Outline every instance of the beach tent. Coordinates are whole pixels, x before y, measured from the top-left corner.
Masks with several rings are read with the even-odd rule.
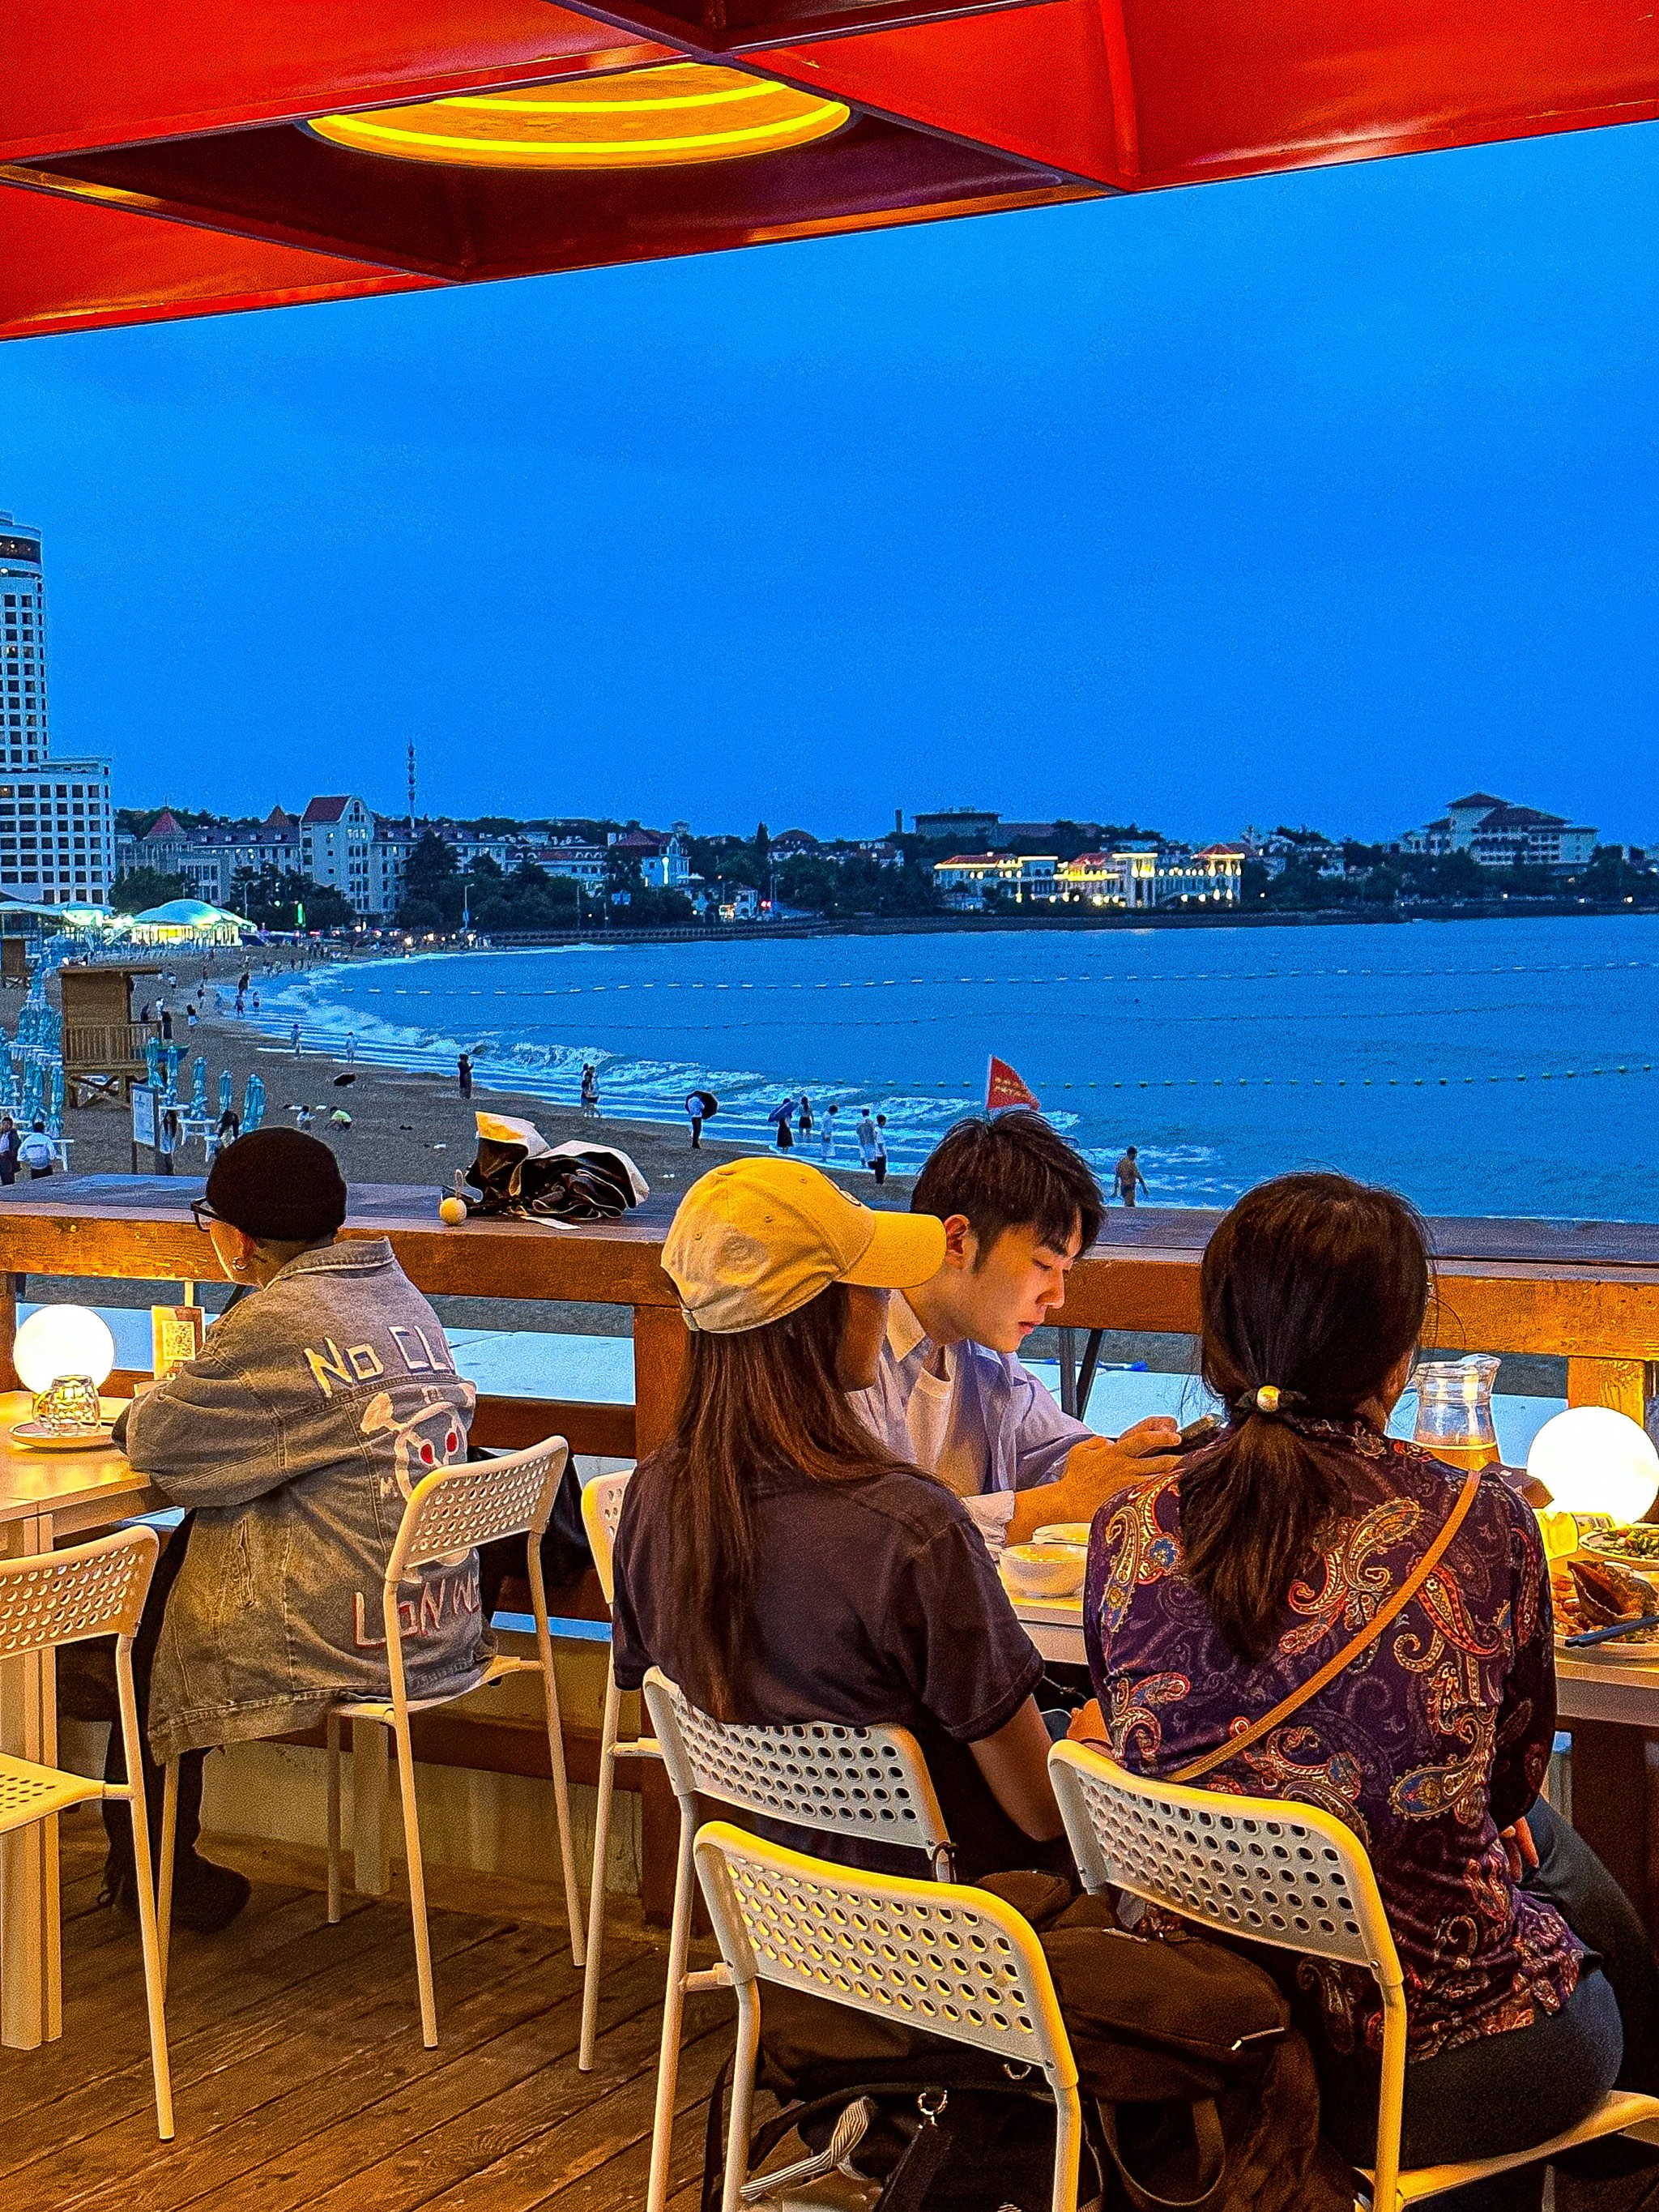
[[[253,933],[254,925],[233,913],[196,900],[177,898],[131,917],[130,933],[141,943],[239,945],[245,934]]]
[[[0,118],[0,336],[27,335],[532,275],[1199,183],[1655,118],[1659,110],[1659,24],[1651,9],[1610,0],[592,0],[586,9],[535,0],[410,0],[228,9],[216,0],[154,0],[137,17],[124,0],[39,0],[7,15],[5,100]],[[628,70],[628,112],[607,77]]]

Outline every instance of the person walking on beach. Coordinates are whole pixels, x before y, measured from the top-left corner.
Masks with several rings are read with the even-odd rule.
[[[355,1031],[349,1031],[346,1039],[345,1057],[348,1065],[354,1064],[356,1054],[356,1042]]]
[[[472,1063],[468,1054],[464,1052],[459,1056],[457,1066],[459,1091],[462,1099],[470,1099],[472,1094]]]
[[[170,1007],[163,1003],[161,1008],[161,1020],[162,1038],[164,1042],[171,1042],[173,1037],[173,1018]]]
[[[805,1094],[802,1094],[799,1103],[798,1122],[798,1133],[803,1143],[810,1139],[813,1132],[814,1121],[810,1097]]]
[[[598,1118],[599,1115],[599,1098],[597,1073],[594,1064],[590,1063],[584,1065],[580,1084],[580,1104],[583,1115],[589,1118]]]
[[[690,1130],[690,1149],[695,1150],[701,1149],[702,1133],[706,1111],[706,1101],[703,1092],[693,1091],[686,1095],[685,1109]]]
[[[820,1126],[820,1158],[826,1164],[831,1160],[836,1128],[836,1119],[839,1110],[838,1105],[832,1103],[827,1109]]]
[[[885,1133],[887,1123],[885,1115],[878,1115],[876,1118],[876,1150],[870,1164],[878,1186],[884,1184],[888,1166],[888,1158]]]
[[[296,1019],[291,1025],[290,1039],[294,1057],[297,1060],[302,1057],[301,1025]]]
[[[775,1123],[776,1148],[781,1152],[787,1152],[793,1147],[793,1116],[795,1108],[795,1101],[793,1096],[785,1100],[781,1107],[774,1111],[770,1117]]]
[[[193,1033],[198,1024],[198,1011],[194,1001],[187,1003],[186,1012],[187,1029],[190,1033]]]
[[[1146,1181],[1138,1165],[1137,1147],[1131,1144],[1116,1163],[1114,1170],[1115,1189],[1126,1206],[1133,1207],[1137,1203],[1137,1188],[1150,1194]]]
[[[863,1166],[867,1170],[872,1169],[878,1152],[884,1151],[875,1121],[867,1105],[863,1110],[855,1129],[855,1137]]]
[[[58,1164],[57,1149],[46,1131],[44,1119],[37,1118],[28,1133],[22,1138],[19,1150],[19,1159],[28,1170],[31,1181],[55,1174]]]

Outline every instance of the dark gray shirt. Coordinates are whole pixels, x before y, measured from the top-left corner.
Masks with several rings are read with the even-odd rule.
[[[1011,1720],[1042,1677],[1043,1663],[1015,1616],[984,1546],[957,1497],[921,1474],[895,1472],[825,1484],[792,1468],[768,1475],[755,1492],[760,1562],[742,1720],[775,1726],[819,1720],[903,1726],[918,1737],[966,1878],[1037,1863],[1045,1855],[1000,1809],[969,1750]],[[696,1678],[696,1624],[678,1616],[670,1601],[669,1537],[676,1509],[672,1468],[660,1454],[644,1462],[628,1486],[617,1540],[613,1651],[618,1685],[635,1690],[654,1663],[684,1686]],[[840,1862],[917,1874],[916,1855],[830,1837],[781,1832],[784,1840]]]

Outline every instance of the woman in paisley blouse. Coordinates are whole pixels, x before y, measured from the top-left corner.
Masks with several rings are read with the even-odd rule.
[[[1378,1639],[1279,1725],[1209,1769],[1203,1787],[1315,1803],[1348,1823],[1369,1850],[1404,1968],[1410,2034],[1404,2154],[1413,2165],[1522,2148],[1576,2123],[1632,2068],[1650,2086],[1659,1976],[1637,1916],[1597,1860],[1537,1796],[1551,1753],[1556,1709],[1549,1584],[1535,1517],[1494,1472],[1484,1474],[1443,1558]],[[1277,1706],[1355,1636],[1423,1558],[1458,1501],[1461,1480],[1419,1448],[1386,1436],[1389,1416],[1407,1382],[1430,1295],[1431,1267],[1423,1224],[1402,1199],[1332,1174],[1286,1176],[1250,1192],[1220,1223],[1205,1254],[1201,1281],[1203,1376],[1231,1413],[1218,1441],[1101,1507],[1092,1530],[1085,1617],[1097,1703],[1073,1726],[1134,1771],[1169,1775],[1224,1746]],[[1351,2156],[1365,2156],[1374,2128],[1381,2016],[1373,1982],[1360,1971],[1305,1960],[1297,1972],[1320,2051],[1328,2136]],[[1439,2200],[1449,2207],[1537,2207],[1543,2174],[1538,2168]]]

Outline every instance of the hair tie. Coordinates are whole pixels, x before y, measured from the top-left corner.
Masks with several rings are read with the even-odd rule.
[[[1234,1404],[1233,1412],[1243,1419],[1258,1414],[1270,1419],[1278,1418],[1303,1402],[1302,1394],[1268,1383],[1261,1385],[1244,1394]]]

